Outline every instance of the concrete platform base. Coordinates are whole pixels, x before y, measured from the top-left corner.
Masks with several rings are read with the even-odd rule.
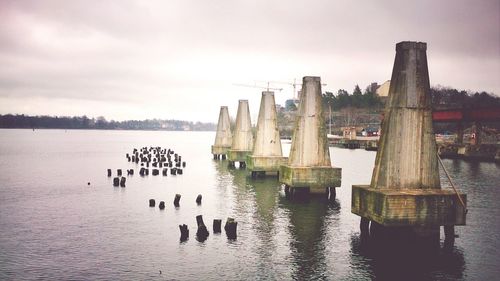
[[[249,155],[253,152],[248,150],[244,150],[246,151],[240,150],[233,150],[229,149],[227,154],[228,156],[228,160],[232,162],[245,162],[248,155]]]
[[[327,190],[326,187],[339,187],[341,184],[341,168],[331,167],[293,167],[285,165],[281,165],[279,171],[279,181],[287,186],[294,188],[308,188],[310,193],[326,194]]]
[[[212,145],[211,147],[211,151],[213,155],[226,155],[228,154],[228,150],[232,147],[228,146],[216,146]]]
[[[334,202],[336,198],[336,191],[335,187],[327,187],[322,190],[316,188],[311,191],[309,187],[293,187],[286,185],[284,187],[285,197],[292,200],[307,200],[311,197],[321,197],[326,199],[329,201]]]
[[[269,173],[279,173],[279,167],[286,164],[288,160],[288,157],[274,156],[260,156],[248,155],[246,159],[247,168],[250,172]]]
[[[384,226],[422,226],[465,225],[465,208],[461,205],[457,195],[453,190],[433,189],[374,189],[367,185],[352,185],[352,195],[351,212],[372,221]],[[466,204],[466,194],[460,194],[462,199]]]

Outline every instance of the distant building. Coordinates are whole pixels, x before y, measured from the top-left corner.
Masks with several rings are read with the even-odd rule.
[[[356,139],[357,134],[358,135],[361,135],[364,130],[364,127],[360,126],[348,126],[346,127],[341,127],[343,138],[352,140]]]
[[[388,98],[388,97],[390,85],[390,80],[388,80],[385,82],[377,88],[376,93],[380,98],[384,105],[385,104]]]
[[[368,126],[362,130],[361,133],[362,136],[378,136],[379,134],[379,126]]]
[[[378,83],[376,82],[371,83],[368,87],[368,91],[374,93],[376,92],[379,87]]]
[[[352,140],[356,139],[357,133],[356,127],[350,126],[348,127],[343,127],[341,128],[343,133],[343,138],[346,139]]]
[[[376,91],[375,91],[378,96],[384,98],[384,97],[387,98],[389,93],[390,84],[390,80],[388,80],[385,82],[376,89]]]

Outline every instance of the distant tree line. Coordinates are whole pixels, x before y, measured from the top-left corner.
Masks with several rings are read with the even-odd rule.
[[[490,108],[495,107],[500,108],[500,97],[488,93],[483,91],[481,92],[473,92],[455,89],[447,87],[438,86],[431,88],[432,104],[434,109],[448,109],[471,108]]]
[[[343,89],[338,89],[336,96],[331,92],[326,92],[323,95],[323,104],[328,107],[335,111],[338,111],[342,109],[351,107],[356,108],[372,109],[377,110],[382,108],[384,103],[380,97],[376,93],[373,87],[368,86],[363,93],[357,84],[354,89],[352,94],[349,94],[349,92]]]
[[[469,108],[483,108],[500,107],[500,97],[494,95],[483,91],[481,92],[460,91],[449,87],[436,86],[431,88],[432,105],[434,109],[446,109]],[[375,110],[382,110],[386,100],[378,96],[375,91],[374,87],[368,86],[363,93],[358,85],[356,85],[352,94],[343,89],[339,89],[336,94],[329,92],[323,93],[323,104],[335,111],[339,111],[346,108],[353,108]]]
[[[192,122],[177,120],[161,120],[157,119],[117,121],[107,121],[104,117],[90,118],[86,116],[70,117],[46,116],[38,116],[16,115],[9,114],[5,115],[0,115],[0,128],[45,128],[68,129],[103,129],[112,130],[116,129],[127,130],[159,130],[182,131],[186,130],[197,131],[211,131],[216,129],[216,124],[210,123]]]
[[[333,127],[351,126],[354,124],[369,124],[373,126],[380,121],[380,114],[384,109],[388,97],[379,97],[376,93],[376,88],[373,84],[365,88],[363,93],[358,85],[355,86],[352,94],[343,89],[339,89],[336,94],[329,92],[323,93],[323,105],[325,108],[325,118],[327,122],[331,122]],[[446,109],[475,108],[490,108],[492,107],[500,109],[500,97],[484,92],[474,92],[459,90],[447,87],[436,86],[430,89],[431,99],[433,109],[441,110]],[[448,124],[441,123],[436,125],[439,128],[449,130],[456,125],[452,123]],[[332,115],[329,114],[328,108],[332,108]]]
[[[472,109],[493,108],[500,110],[500,97],[488,93],[483,91],[481,92],[473,92],[461,90],[461,91],[452,88],[439,86],[431,88],[431,92],[433,109],[438,110],[455,109],[468,108]],[[457,126],[455,123],[434,123],[434,131],[438,133],[445,133],[456,132]],[[497,122],[491,121],[493,122],[482,122],[482,125],[491,129],[500,130],[500,124]],[[472,124],[465,124],[465,126],[469,126]]]

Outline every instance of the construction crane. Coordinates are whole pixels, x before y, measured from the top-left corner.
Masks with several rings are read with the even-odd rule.
[[[279,84],[283,84],[290,85],[293,87],[293,100],[297,100],[296,91],[296,87],[298,86],[302,86],[302,84],[298,83],[296,83],[296,79],[294,77],[293,83],[288,82],[274,81],[269,81],[267,82],[269,86],[269,83]],[[328,116],[329,122],[328,126],[329,128],[329,133],[331,136],[332,132],[332,125],[331,120],[332,122],[331,113],[331,106],[329,106],[329,118]],[[320,85],[325,86],[328,84],[323,83]]]
[[[282,84],[289,85],[293,87],[293,99],[296,100],[297,98],[297,94],[296,96],[297,91],[297,89],[296,91],[297,86],[302,86],[302,84],[300,83],[296,83],[296,79],[294,77],[293,82],[294,83],[289,82],[275,81],[255,81],[258,82],[265,82],[269,84],[269,83],[276,84]],[[320,85],[324,86],[328,85],[323,83]]]
[[[267,85],[266,87],[264,86],[257,85],[257,81],[255,81],[253,85],[249,84],[245,84],[235,83],[232,85],[237,86],[246,87],[257,88],[264,89],[267,91],[271,91],[269,90],[275,91],[279,91],[279,92],[283,90],[283,88],[276,88],[270,87],[270,81],[266,81]]]

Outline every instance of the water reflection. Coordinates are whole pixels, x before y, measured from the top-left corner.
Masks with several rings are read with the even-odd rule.
[[[266,239],[270,237],[274,231],[273,226],[275,216],[275,212],[277,205],[277,201],[279,194],[279,190],[280,186],[276,178],[265,178],[263,179],[256,179],[249,182],[249,185],[255,197],[256,208],[254,217],[257,224],[255,226],[256,230],[260,233],[264,233],[264,236],[270,236],[268,237],[263,237]]]
[[[228,163],[227,161],[213,160],[212,163],[214,165],[216,173],[217,183],[228,183],[226,182],[230,179],[229,176],[230,176],[229,172]]]
[[[312,198],[307,202],[288,202],[274,178],[257,181],[248,180],[245,170],[228,171],[227,161],[213,161],[208,153],[214,133],[102,131],[69,131],[65,134],[58,131],[40,130],[35,136],[30,132],[0,129],[0,227],[2,231],[0,238],[0,280],[30,280],[37,279],[74,280],[145,280],[174,278],[178,280],[288,280],[296,279],[363,280],[411,279],[456,280],[497,280],[499,275],[500,218],[500,165],[492,163],[472,163],[461,160],[442,160],[456,185],[467,194],[469,212],[466,226],[456,228],[459,236],[451,253],[439,252],[429,256],[401,251],[388,254],[384,252],[374,253],[372,249],[360,246],[359,238],[359,217],[350,212],[352,184],[370,182],[374,153],[370,152],[332,148],[335,165],[342,167],[343,187],[338,190],[338,203],[332,207],[324,201]],[[133,147],[150,146],[152,138],[170,143],[188,159],[194,159],[183,177],[153,178],[134,177],[127,188],[114,188],[105,174],[106,168],[124,168],[123,154]],[[225,233],[210,236],[204,243],[197,242],[195,216],[202,214],[210,231],[213,219],[235,218],[238,222],[238,238],[234,241],[227,239]],[[149,198],[168,199],[169,210],[147,207]],[[190,224],[190,240],[180,245],[178,224]],[[174,209],[171,201],[176,193],[182,193],[181,209]],[[196,194],[203,194],[203,205],[195,205]],[[79,173],[74,174],[74,159],[79,159]],[[92,189],[75,183],[86,183],[92,178]],[[30,169],[27,177],[25,166],[29,161]],[[158,270],[164,273],[158,277]]]
[[[248,192],[251,186],[247,182],[247,174],[245,169],[238,169],[228,168],[228,172],[232,177],[232,183],[235,187],[234,192],[235,196],[236,210],[238,214],[243,214],[249,211],[253,204],[253,199],[249,196]]]
[[[442,250],[434,251],[424,250],[417,247],[409,247],[393,246],[389,243],[382,246],[360,239],[359,234],[354,234],[350,236],[351,254],[351,268],[357,271],[361,270],[364,272],[352,272],[351,275],[357,275],[362,274],[376,280],[455,280],[464,278],[465,262],[462,250],[456,247],[449,251]]]
[[[255,205],[253,217],[254,222],[252,226],[253,230],[258,234],[258,239],[255,248],[259,258],[256,262],[259,269],[262,269],[258,273],[259,277],[265,279],[274,279],[279,277],[274,269],[269,267],[269,265],[273,265],[273,262],[278,255],[282,254],[278,248],[279,241],[275,240],[279,231],[275,225],[275,220],[277,208],[277,203],[279,196],[279,188],[280,186],[276,178],[270,178],[268,177],[251,180],[247,178],[250,191],[254,195]]]
[[[280,206],[288,211],[289,217],[289,229],[291,237],[290,242],[292,261],[292,276],[295,280],[316,279],[326,279],[327,265],[325,259],[325,234],[326,230],[325,223],[325,218],[330,207],[324,199],[312,197],[301,202],[291,201],[281,196],[280,201]]]
[[[481,163],[477,161],[468,161],[464,163],[467,163],[468,165],[468,170],[470,171],[470,175],[474,177],[475,177],[479,176],[481,172],[480,169],[480,165]]]
[[[360,242],[359,232],[342,234],[339,220],[345,211],[340,209],[339,198],[330,204],[325,198],[309,197],[289,199],[285,197],[276,178],[269,177],[256,179],[251,179],[245,169],[228,169],[226,161],[214,161],[219,191],[224,193],[224,198],[231,202],[233,215],[247,227],[238,230],[238,246],[242,251],[245,244],[245,251],[255,256],[251,266],[255,268],[252,274],[259,279],[265,279],[326,280],[335,276],[348,279],[403,280],[451,280],[464,279],[466,267],[462,248],[456,246],[450,251],[437,250],[433,252],[423,251],[415,247],[411,249],[387,246],[383,248]],[[332,266],[332,248],[340,247],[344,244],[349,246],[347,256],[340,255],[333,258],[335,264],[342,262],[336,259],[347,259],[349,266],[346,271],[342,271],[342,266]],[[463,170],[468,163],[453,163],[453,169]],[[244,242],[252,241],[250,247]]]
[[[233,180],[233,176],[229,172],[227,161],[212,160],[212,162],[215,168],[216,173],[216,190],[218,198],[224,198],[228,200],[218,200],[217,202],[220,208],[225,208],[229,203],[230,205],[232,200],[229,199],[233,197],[233,193],[231,187]]]

